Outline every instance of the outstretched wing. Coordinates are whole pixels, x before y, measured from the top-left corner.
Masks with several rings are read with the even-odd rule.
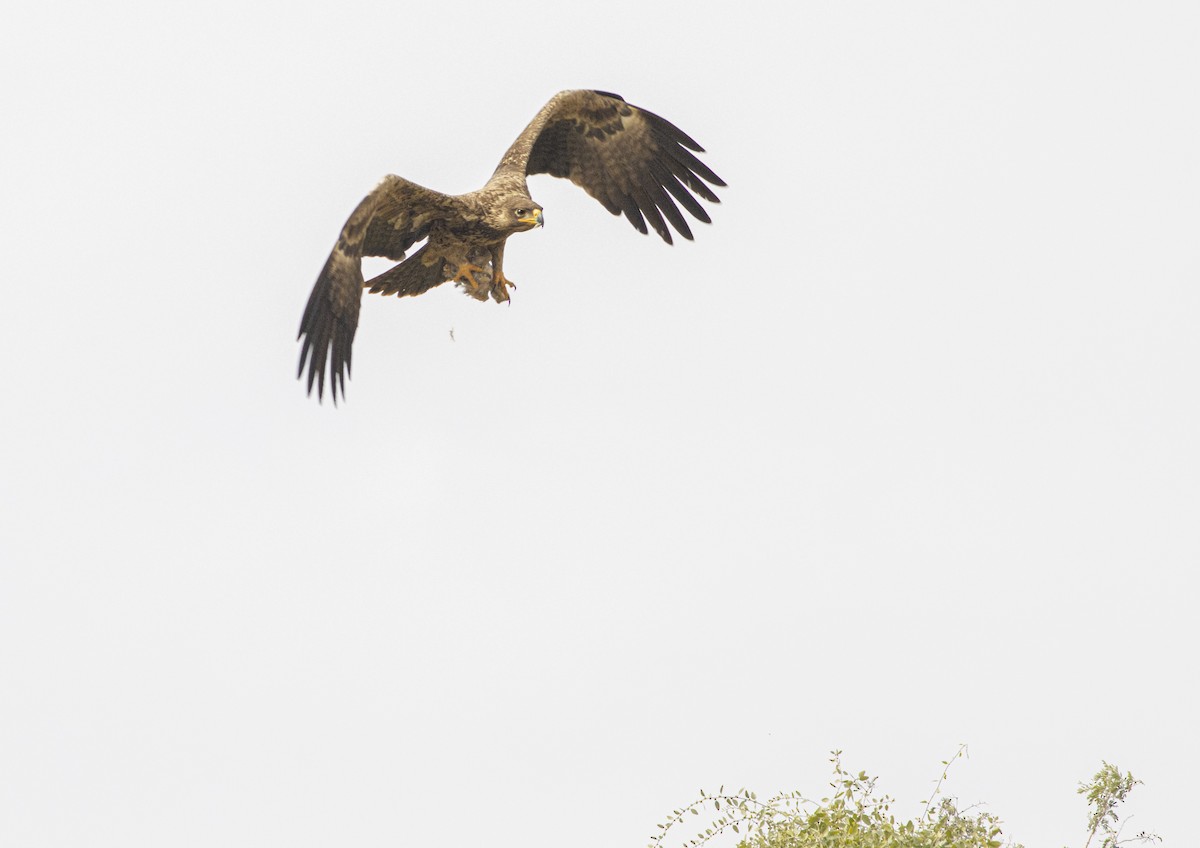
[[[626,102],[617,94],[587,90],[563,91],[553,97],[511,146],[493,176],[493,182],[544,173],[572,180],[614,214],[623,214],[641,233],[648,233],[647,222],[669,245],[673,241],[668,221],[682,237],[693,239],[688,223],[675,201],[695,218],[709,224],[711,219],[696,197],[715,203],[720,201],[707,184],[723,187],[727,184],[693,154],[704,150],[691,137],[663,118]]]
[[[335,405],[339,390],[344,398],[346,375],[350,372],[352,344],[357,325],[364,282],[360,259],[365,255],[401,260],[406,250],[425,237],[435,221],[454,221],[461,212],[457,199],[422,187],[390,174],[359,204],[345,224],[331,253],[313,288],[303,316],[298,338],[303,339],[297,376],[303,376],[307,360],[309,394],[315,383],[322,399],[327,366]]]

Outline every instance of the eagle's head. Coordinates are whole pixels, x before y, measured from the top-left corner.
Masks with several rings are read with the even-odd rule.
[[[501,220],[495,222],[498,230],[513,232],[525,231],[544,224],[544,219],[541,206],[526,196],[511,196],[504,199],[497,209]]]

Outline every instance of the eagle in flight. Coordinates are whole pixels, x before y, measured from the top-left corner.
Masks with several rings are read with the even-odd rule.
[[[712,221],[696,197],[719,203],[709,184],[720,187],[727,184],[693,154],[704,149],[674,124],[611,93],[577,89],[554,95],[512,144],[486,185],[478,191],[452,197],[426,188],[389,174],[352,212],[314,286],[303,315],[298,338],[302,339],[298,376],[303,376],[307,362],[309,394],[315,384],[322,400],[327,370],[334,404],[345,389],[363,289],[385,295],[414,296],[451,280],[479,301],[509,302],[509,288],[514,286],[503,271],[504,245],[510,235],[544,225],[543,208],[531,199],[525,179],[528,175],[547,174],[572,180],[616,216],[622,214],[644,235],[650,226],[668,244],[673,243],[668,221],[683,238],[694,238],[675,201],[700,222]],[[364,283],[361,257],[378,255],[400,263]],[[422,240],[424,244],[406,259],[406,251]]]

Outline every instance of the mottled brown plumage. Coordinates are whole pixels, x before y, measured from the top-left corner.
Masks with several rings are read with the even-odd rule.
[[[719,200],[707,184],[724,187],[725,183],[693,154],[704,149],[667,120],[625,102],[618,94],[577,89],[556,94],[512,144],[486,185],[478,191],[456,196],[445,195],[390,175],[358,205],[346,223],[312,291],[302,319],[299,377],[308,365],[308,392],[315,385],[322,398],[327,366],[334,403],[345,390],[363,288],[382,295],[415,296],[450,280],[479,300],[508,301],[511,283],[503,274],[503,250],[508,236],[543,224],[542,208],[530,198],[525,177],[543,173],[572,180],[614,214],[622,214],[643,234],[651,228],[671,245],[671,228],[687,239],[694,237],[676,202],[697,219],[709,224],[710,217],[695,196],[714,203]],[[383,256],[401,263],[365,283],[361,267],[362,256]],[[406,251],[424,239],[426,243],[406,259]]]

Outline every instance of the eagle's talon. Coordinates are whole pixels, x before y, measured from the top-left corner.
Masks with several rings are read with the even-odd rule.
[[[486,268],[467,262],[458,265],[453,281],[457,284],[461,285],[469,295],[479,300],[486,300],[491,283],[491,277]],[[476,274],[483,275],[489,282],[479,283]]]
[[[497,274],[491,292],[494,301],[498,303],[506,302],[511,305],[511,299],[507,289],[517,289],[516,283],[508,279],[502,274]]]

